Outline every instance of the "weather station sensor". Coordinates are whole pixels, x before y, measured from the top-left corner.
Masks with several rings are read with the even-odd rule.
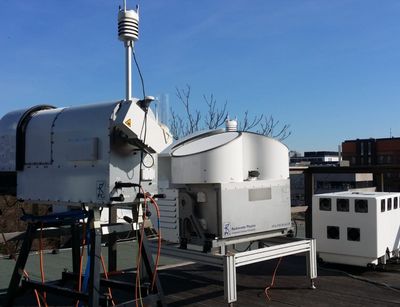
[[[118,15],[118,36],[119,40],[123,41],[125,46],[126,68],[126,100],[131,100],[132,94],[132,82],[131,78],[132,74],[131,70],[132,66],[132,55],[134,44],[134,42],[138,40],[139,36],[139,9],[137,6],[135,10],[126,10],[126,0],[124,0],[123,9],[120,8]]]

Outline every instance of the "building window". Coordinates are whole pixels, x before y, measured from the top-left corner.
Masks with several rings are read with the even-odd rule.
[[[360,228],[347,228],[347,239],[350,241],[360,241]]]
[[[337,211],[340,212],[349,212],[349,199],[337,199],[337,203],[336,201],[337,207]]]
[[[361,155],[364,155],[364,143],[362,142],[361,141],[360,148]]]
[[[321,211],[331,211],[331,199],[329,198],[321,198],[319,203],[319,207]]]
[[[364,199],[356,199],[355,202],[355,212],[360,213],[368,213],[368,200]]]
[[[387,209],[388,211],[392,210],[392,198],[388,198],[387,201]]]
[[[327,238],[330,239],[336,239],[336,240],[340,239],[340,235],[339,228],[338,226],[327,226]]]
[[[371,142],[368,142],[368,155],[371,155],[371,149],[372,145]]]
[[[381,202],[381,212],[385,212],[386,207],[385,200],[386,199],[382,199]]]
[[[398,197],[394,197],[394,209],[397,209],[398,207]]]
[[[379,155],[378,158],[378,163],[380,164],[384,164],[384,156],[383,155]]]

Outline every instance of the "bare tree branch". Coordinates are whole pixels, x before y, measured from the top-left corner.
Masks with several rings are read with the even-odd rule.
[[[185,134],[190,134],[194,132],[199,130],[199,125],[201,117],[201,114],[199,110],[192,111],[190,108],[190,101],[191,87],[188,85],[186,85],[186,89],[182,89],[176,88],[176,95],[177,97],[183,105],[187,118],[187,124],[185,128]]]
[[[279,120],[277,121],[271,116],[268,117],[264,116],[264,120],[260,124],[261,129],[257,131],[258,133],[263,135],[281,140],[283,140],[290,136],[291,132],[290,130],[289,132],[290,125],[285,124],[277,133],[275,133],[275,129],[278,125],[279,124]]]
[[[227,102],[225,102],[219,109],[217,100],[212,93],[209,96],[203,95],[203,100],[207,107],[206,111],[203,113],[197,109],[192,109],[190,104],[191,102],[191,89],[190,85],[186,85],[186,87],[181,89],[177,87],[176,90],[176,95],[183,108],[183,113],[182,115],[171,109],[170,129],[175,139],[178,139],[185,136],[204,129],[215,129],[221,126],[225,121],[228,115],[227,106]],[[240,131],[257,131],[257,133],[270,137],[275,138],[281,141],[291,136],[290,125],[286,124],[280,127],[280,122],[272,117],[263,114],[252,116],[250,115],[248,110],[246,110],[243,117],[238,124]]]
[[[289,130],[290,126],[291,125],[285,124],[278,133],[277,133],[271,136],[281,141],[286,139],[290,136],[292,132]]]
[[[217,101],[211,93],[210,96],[203,95],[203,98],[208,107],[207,112],[205,119],[205,124],[208,129],[215,129],[222,125],[225,121],[227,117],[227,102],[223,105],[222,109],[218,109],[217,106]]]
[[[172,108],[170,110],[171,117],[170,122],[170,130],[175,139],[178,139],[184,136],[185,135],[184,131],[184,127],[182,118],[176,113],[174,112]]]
[[[264,116],[263,114],[259,115],[255,115],[251,121],[249,117],[249,112],[250,111],[246,110],[244,115],[243,120],[239,121],[239,130],[244,131],[249,131],[259,125]]]

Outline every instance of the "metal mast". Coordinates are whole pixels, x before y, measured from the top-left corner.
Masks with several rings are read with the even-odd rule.
[[[128,101],[132,99],[132,69],[131,71],[132,63],[132,54],[134,46],[134,41],[138,40],[139,30],[139,10],[137,6],[135,10],[127,10],[126,5],[126,0],[124,0],[123,4],[123,8],[120,8],[118,14],[118,39],[124,42],[125,50],[126,66],[125,70],[126,86],[126,100]]]

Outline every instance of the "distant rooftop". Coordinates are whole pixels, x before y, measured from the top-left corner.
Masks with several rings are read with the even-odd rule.
[[[308,152],[304,152],[304,156],[295,155],[290,157],[290,164],[293,165],[337,165],[339,162],[339,153],[335,151],[306,151]]]
[[[313,157],[330,156],[338,156],[338,152],[336,151],[306,151],[308,152],[304,152],[304,157]]]
[[[342,143],[348,142],[363,141],[384,141],[389,140],[400,141],[400,137],[389,137],[387,138],[369,138],[359,139],[359,138],[350,140],[346,140]]]

